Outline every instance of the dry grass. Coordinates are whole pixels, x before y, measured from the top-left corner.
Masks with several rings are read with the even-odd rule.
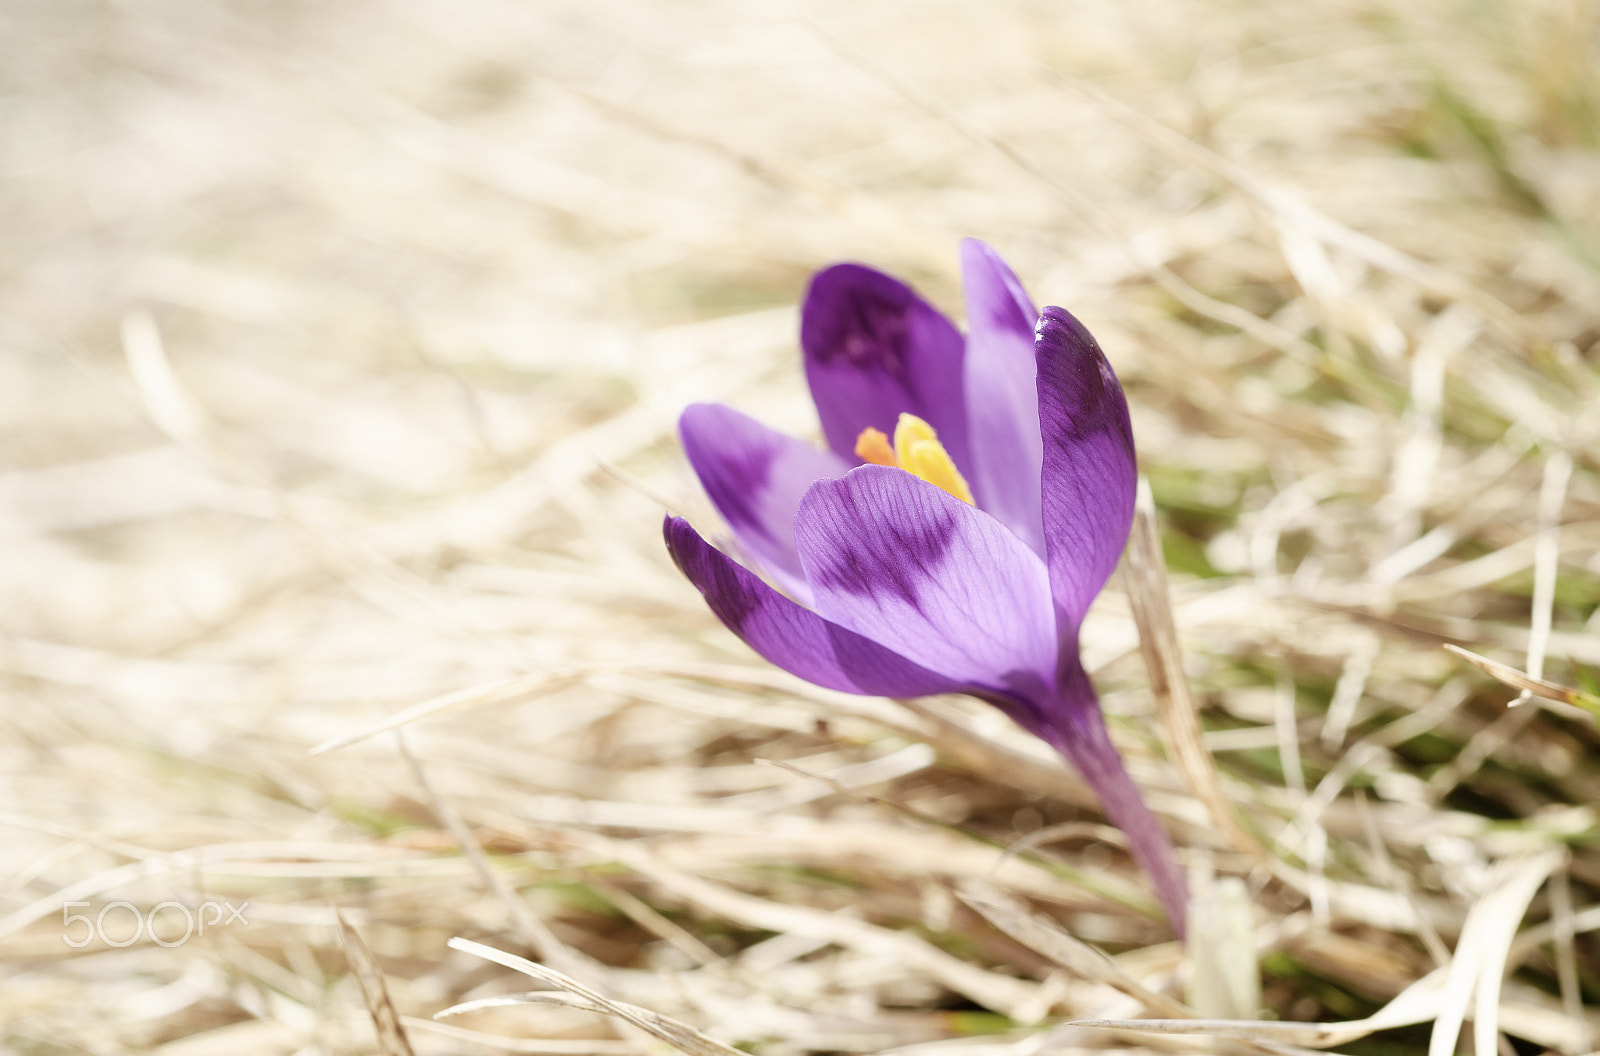
[[[860,1052],[935,1045],[988,1055],[1100,1049],[1450,1053],[1585,1052],[1600,1044],[1599,735],[1578,707],[1542,699],[1507,710],[1513,692],[1441,648],[1450,642],[1561,685],[1592,689],[1600,652],[1600,6],[1595,0],[1041,4],[357,0],[339,4],[11,0],[4,11],[0,450],[0,774],[0,1048],[16,1053],[469,1053]],[[1066,304],[1094,328],[1127,383],[1161,537],[1134,575],[1142,623],[1163,627],[1162,550],[1180,642],[1156,632],[1142,665],[1128,595],[1114,586],[1091,614],[1085,643],[1120,744],[1183,851],[1219,932],[1186,963],[1081,785],[997,716],[957,699],[901,705],[819,692],[763,666],[717,625],[659,545],[662,505],[705,515],[671,434],[684,402],[722,399],[800,433],[815,430],[797,370],[794,303],[810,269],[861,258],[907,275],[954,310],[956,242],[969,234],[996,244],[1043,303]],[[247,901],[246,918],[175,945],[68,945],[62,907]],[[1233,972],[1255,950],[1268,1024],[1185,1022],[1250,1016],[1248,990],[1183,989],[1184,974]],[[1071,1025],[1147,1016],[1165,1033]]]

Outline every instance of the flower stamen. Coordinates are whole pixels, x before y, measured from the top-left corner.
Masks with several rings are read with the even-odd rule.
[[[970,488],[929,423],[914,415],[902,412],[896,425],[892,448],[886,434],[870,426],[859,433],[854,452],[863,462],[902,469],[936,486],[969,505],[975,503]]]
[[[854,452],[863,462],[897,468],[899,464],[895,451],[885,433],[869,426],[859,434],[855,446]]]

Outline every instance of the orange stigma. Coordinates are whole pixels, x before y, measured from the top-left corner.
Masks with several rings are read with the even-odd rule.
[[[937,486],[962,501],[973,504],[973,497],[969,486],[938,438],[935,429],[924,420],[908,413],[902,413],[895,428],[892,448],[887,434],[870,426],[859,433],[854,452],[863,462],[902,469]]]
[[[899,462],[886,434],[869,426],[859,434],[853,451],[863,462],[890,467],[899,467]]]

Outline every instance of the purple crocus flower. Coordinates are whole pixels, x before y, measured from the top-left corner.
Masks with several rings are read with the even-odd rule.
[[[1066,757],[1097,792],[1109,817],[1125,832],[1180,935],[1184,926],[1185,886],[1166,835],[1139,796],[1107,734],[1097,697],[1079,658],[1079,624],[1119,559],[1131,526],[1136,483],[1135,455],[1126,401],[1107,359],[1085,327],[1060,307],[1037,312],[1015,275],[991,247],[969,239],[961,247],[968,325],[966,336],[907,285],[875,269],[849,263],[828,267],[811,280],[802,312],[801,344],[827,450],[779,433],[724,405],[692,404],[679,420],[683,448],[709,497],[730,528],[741,563],[712,547],[684,519],[668,516],[663,529],[673,559],[727,626],[764,658],[805,680],[836,690],[893,697],[965,692],[993,704]]]

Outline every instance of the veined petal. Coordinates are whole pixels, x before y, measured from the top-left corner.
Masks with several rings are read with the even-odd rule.
[[[1045,307],[1037,325],[1036,346],[1038,406],[1043,446],[1042,485],[1042,518],[1051,589],[1065,626],[1076,627],[1119,561],[1132,523],[1137,470],[1127,405],[1121,386],[1099,346],[1081,323],[1060,307]]]
[[[965,375],[973,472],[969,480],[979,506],[999,519],[1042,557],[1046,554],[1041,516],[1041,479],[1042,453],[1033,333],[1038,314],[1019,280],[994,249],[981,241],[967,238],[960,247],[968,331]]]
[[[799,500],[814,480],[842,476],[852,465],[828,452],[774,430],[723,404],[695,404],[687,408],[679,419],[679,430],[684,450],[705,491],[743,549],[793,595],[803,600],[809,598],[794,541],[793,519]]]
[[[663,527],[666,544],[677,566],[705,597],[711,609],[731,631],[771,663],[807,681],[835,690],[868,695],[907,697],[966,690],[959,682],[926,670],[878,644],[829,621],[789,600],[708,543],[683,519],[668,516]]]
[[[854,464],[856,438],[869,426],[891,435],[901,412],[911,413],[931,423],[960,470],[970,469],[967,408],[963,387],[964,340],[954,325],[904,283],[865,265],[847,263],[831,266],[812,277],[802,310],[801,338],[806,374],[828,444],[835,453]]]
[[[1037,700],[1053,681],[1057,652],[1056,626],[1045,565],[1013,534],[993,518],[927,482],[897,469],[865,464],[840,478],[816,482],[802,499],[795,520],[797,546],[818,613],[882,645],[922,667],[995,694]]]

